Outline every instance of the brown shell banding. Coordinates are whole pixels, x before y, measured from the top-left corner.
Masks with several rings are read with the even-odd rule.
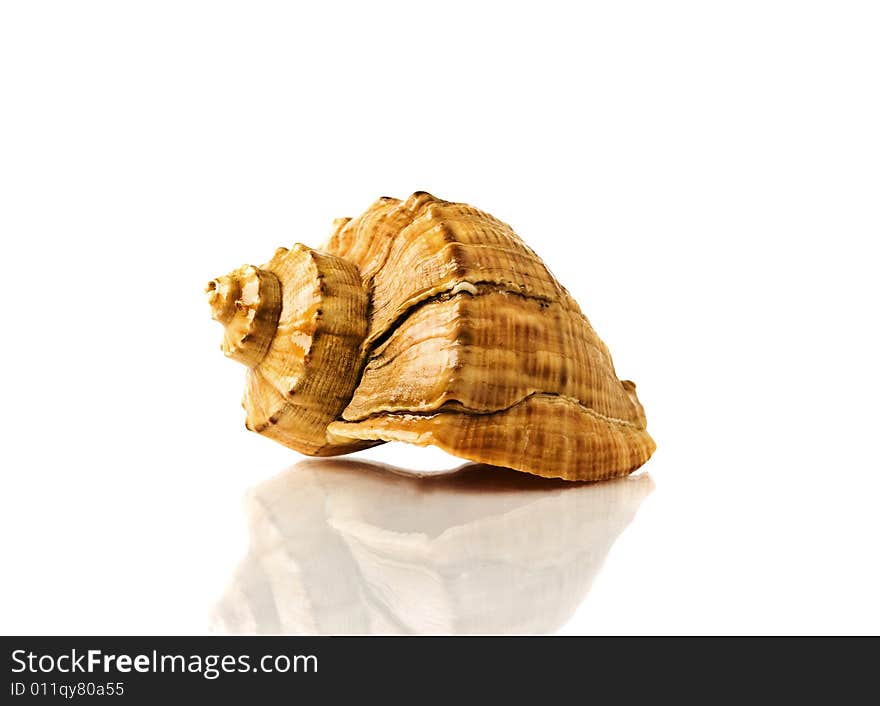
[[[618,380],[609,352],[575,302],[538,257],[505,222],[468,205],[443,201],[421,191],[403,201],[383,196],[358,218],[337,219],[322,252],[299,245],[279,249],[269,263],[246,274],[277,282],[281,290],[272,296],[270,283],[258,300],[277,303],[270,337],[265,334],[272,309],[256,307],[244,320],[255,330],[241,337],[242,314],[232,311],[219,277],[210,295],[215,314],[239,348],[254,335],[260,345],[247,355],[232,355],[249,366],[244,403],[249,428],[309,455],[339,454],[388,440],[433,445],[468,459],[571,480],[595,480],[628,474],[647,460],[655,448],[632,382]],[[243,276],[228,275],[230,296]]]

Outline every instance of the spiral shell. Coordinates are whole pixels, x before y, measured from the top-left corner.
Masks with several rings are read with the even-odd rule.
[[[434,445],[466,459],[569,480],[596,480],[628,474],[643,464],[655,450],[633,382],[618,380],[609,352],[575,302],[538,257],[507,224],[468,205],[443,201],[421,191],[403,201],[382,197],[357,219],[337,219],[330,238],[318,252],[301,245],[281,250],[263,267],[244,266],[208,285],[214,317],[226,327],[223,352],[249,367],[244,401],[247,427],[308,455],[338,455],[390,440]]]

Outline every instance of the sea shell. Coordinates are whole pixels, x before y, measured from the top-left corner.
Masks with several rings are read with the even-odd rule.
[[[443,201],[421,191],[402,201],[383,196],[357,219],[337,219],[329,239],[318,252],[302,245],[281,250],[263,267],[244,266],[207,286],[214,317],[226,327],[223,352],[249,367],[244,403],[249,428],[309,455],[338,455],[386,441],[432,444],[466,459],[569,480],[597,480],[628,474],[646,462],[655,449],[633,382],[618,380],[609,352],[569,293],[507,224],[469,205]]]
[[[414,478],[402,469],[350,459],[309,459],[250,490],[246,504],[249,533],[248,552],[232,576],[211,617],[212,631],[223,633],[354,634],[542,634],[556,631],[570,619],[585,597],[618,536],[630,524],[654,483],[646,473],[599,484],[566,484],[470,463],[450,474]]]

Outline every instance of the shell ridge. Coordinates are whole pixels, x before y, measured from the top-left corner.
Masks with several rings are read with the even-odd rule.
[[[506,284],[487,281],[458,281],[451,283],[441,291],[426,294],[420,298],[413,298],[412,302],[386,329],[380,336],[373,339],[367,337],[368,351],[374,353],[392,337],[395,331],[403,322],[420,309],[434,303],[448,300],[461,294],[476,296],[491,292],[502,292],[512,295],[548,304],[557,303],[553,300],[539,295],[524,292],[517,288]],[[477,294],[465,290],[453,291],[463,285],[470,285],[477,289]]]
[[[386,416],[406,416],[427,418],[436,416],[449,411],[454,411],[475,416],[489,416],[508,411],[522,403],[534,397],[550,397],[562,399],[576,405],[589,415],[599,420],[612,424],[624,426],[640,431],[647,431],[646,427],[633,421],[605,415],[586,405],[576,398],[560,393],[537,390],[521,397],[511,404],[499,409],[491,410],[477,410],[461,406],[457,409],[447,406],[447,404],[457,404],[462,405],[460,401],[451,399],[436,409],[422,411],[414,410],[383,410],[372,413],[361,419],[353,420],[337,420],[337,423],[354,425],[359,423]]]

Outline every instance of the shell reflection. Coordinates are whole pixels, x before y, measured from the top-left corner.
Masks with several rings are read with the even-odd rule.
[[[614,541],[633,519],[641,502],[654,487],[647,474],[589,485],[549,481],[498,468],[468,464],[454,473],[420,479],[392,467],[366,462],[333,459],[303,461],[252,490],[248,497],[250,547],[213,614],[212,629],[229,633],[356,634],[446,634],[547,633],[562,627],[583,599]]]

